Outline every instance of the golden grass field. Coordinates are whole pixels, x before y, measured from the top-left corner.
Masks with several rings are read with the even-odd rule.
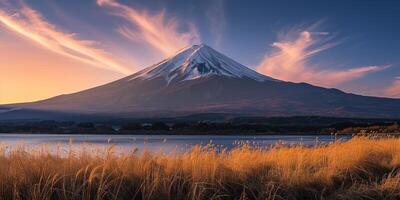
[[[14,149],[10,152],[4,147],[0,156],[0,199],[26,199],[33,200],[56,199],[216,199],[400,199],[400,139],[389,138],[383,139],[369,139],[365,137],[358,137],[346,142],[337,142],[329,145],[310,148],[304,147],[289,147],[277,146],[269,150],[255,149],[244,147],[218,153],[211,147],[196,147],[184,154],[166,155],[145,153],[141,154],[135,153],[117,156],[111,152],[102,155],[82,152],[70,152],[65,156],[54,155],[44,151],[28,152],[22,149]]]

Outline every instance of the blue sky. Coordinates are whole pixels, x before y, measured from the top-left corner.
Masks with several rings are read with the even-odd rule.
[[[58,59],[60,64],[45,70],[47,75],[31,81],[44,81],[33,90],[44,90],[39,86],[45,83],[62,86],[62,93],[74,92],[119,78],[162,60],[187,45],[198,43],[205,43],[243,64],[269,76],[293,82],[306,82],[326,87],[335,87],[346,91],[360,94],[393,97],[400,97],[400,39],[400,1],[360,1],[285,1],[185,0],[134,0],[72,0],[66,1],[38,0],[0,0],[0,42],[9,43],[17,49],[24,49],[22,53],[12,55],[16,58],[36,53],[36,48],[40,49],[50,57],[54,57],[54,64]],[[32,61],[30,67],[23,63],[11,63],[3,58],[0,62],[0,68],[7,68],[7,72],[22,66],[24,70],[7,75],[10,84],[4,89],[4,80],[0,98],[0,102],[35,100],[57,95],[57,88],[37,97],[21,97],[24,87],[17,83],[25,73],[36,71],[43,64]],[[71,76],[70,80],[79,83],[69,88],[56,80],[46,81],[50,76],[60,76],[60,70]],[[96,74],[97,81],[73,78],[82,76],[82,69]],[[62,59],[72,59],[76,64],[72,68]],[[15,94],[22,98],[9,98]],[[8,93],[17,90],[21,93]],[[68,39],[71,45],[65,44]]]

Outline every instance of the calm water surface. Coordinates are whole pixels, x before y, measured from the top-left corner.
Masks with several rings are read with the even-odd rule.
[[[64,153],[71,149],[75,150],[77,149],[101,154],[103,149],[112,148],[113,152],[122,153],[128,153],[132,151],[140,151],[147,150],[153,152],[163,153],[178,152],[183,152],[195,145],[199,145],[203,146],[211,144],[219,148],[232,148],[247,144],[251,146],[266,148],[276,144],[291,145],[301,145],[312,146],[320,144],[325,144],[336,141],[344,141],[350,139],[352,136],[316,135],[269,135],[265,136],[253,135],[231,135],[227,136],[207,135],[73,135],[51,134],[0,134],[0,145],[8,150],[12,149],[21,148],[31,151],[50,150],[57,153]]]

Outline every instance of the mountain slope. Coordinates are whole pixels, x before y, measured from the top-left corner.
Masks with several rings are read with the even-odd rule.
[[[77,93],[59,96],[38,102],[4,106],[13,109],[27,109],[65,112],[114,115],[132,117],[155,116],[169,116],[186,114],[215,112],[265,116],[314,115],[349,117],[400,117],[400,100],[396,99],[369,97],[345,93],[339,90],[322,88],[303,83],[293,83],[281,81],[260,74],[236,62],[222,54],[205,45],[195,45],[179,52],[175,55],[155,65],[149,67],[132,75],[110,83]],[[3,112],[3,116],[10,112]]]
[[[260,74],[242,65],[222,54],[207,46],[207,45],[202,44],[200,45],[193,45],[192,47],[184,49],[179,52],[174,56],[139,72],[130,77],[130,80],[140,79],[143,80],[149,80],[161,77],[165,79],[169,83],[172,81],[181,81],[197,79],[215,75],[218,76],[222,76],[234,78],[246,78],[258,81],[275,80]]]

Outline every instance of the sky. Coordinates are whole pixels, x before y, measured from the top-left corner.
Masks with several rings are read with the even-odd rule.
[[[281,80],[295,82],[305,82],[319,86],[340,89],[344,91],[363,95],[400,98],[400,1],[392,0],[378,1],[366,0],[344,1],[279,1],[257,0],[250,1],[228,0],[74,0],[65,1],[43,0],[0,0],[0,104],[35,101],[63,94],[76,92],[116,80],[156,63],[185,47],[201,43],[206,44],[239,62],[265,75]]]

